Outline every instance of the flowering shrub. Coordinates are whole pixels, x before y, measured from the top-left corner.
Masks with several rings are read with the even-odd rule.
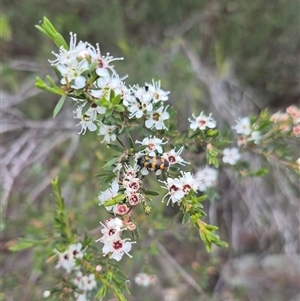
[[[218,228],[203,221],[202,217],[206,216],[202,203],[206,198],[205,192],[217,186],[217,170],[220,164],[233,169],[241,176],[262,176],[268,171],[263,167],[257,170],[252,170],[250,164],[243,160],[243,151],[252,151],[268,159],[278,159],[282,165],[299,172],[299,162],[292,153],[279,154],[274,151],[274,145],[284,143],[284,139],[298,139],[300,130],[300,109],[290,106],[285,113],[278,113],[270,116],[266,110],[262,112],[259,117],[245,117],[238,119],[232,128],[237,136],[237,140],[218,130],[216,121],[212,115],[202,112],[189,118],[190,128],[181,133],[177,131],[174,112],[167,103],[170,92],[162,89],[160,81],[152,81],[143,85],[127,86],[125,82],[126,76],[119,76],[111,62],[124,59],[114,57],[109,54],[103,55],[98,44],[94,46],[87,42],[77,41],[77,35],[71,32],[69,46],[45,17],[43,24],[36,27],[51,38],[59,48],[57,52],[52,52],[56,59],[48,60],[58,73],[59,87],[52,78],[47,76],[48,84],[38,77],[36,83],[37,87],[62,96],[54,109],[54,117],[59,113],[68,97],[74,102],[74,118],[78,120],[79,134],[97,133],[101,138],[101,143],[105,143],[117,154],[107,160],[99,176],[103,184],[109,186],[98,194],[99,204],[111,217],[102,222],[101,237],[94,241],[90,234],[83,238],[78,237],[67,219],[63,199],[58,187],[58,178],[52,182],[57,208],[57,213],[54,221],[57,234],[51,241],[57,269],[63,270],[65,274],[64,279],[56,288],[45,292],[44,297],[54,296],[62,300],[88,300],[94,296],[101,300],[110,289],[118,300],[126,300],[123,292],[127,289],[126,277],[112,261],[121,261],[124,255],[132,257],[131,251],[138,246],[138,225],[134,218],[136,207],[142,205],[145,215],[151,214],[151,200],[157,196],[168,205],[177,206],[183,217],[183,223],[190,223],[196,227],[208,251],[215,245],[225,248],[226,244],[215,232]],[[200,168],[183,158],[184,153],[196,151],[197,146],[204,147],[206,154],[206,161]],[[145,180],[154,173],[158,183],[166,191],[161,197],[158,192],[149,190]],[[135,279],[136,284],[148,286],[156,282],[156,276],[139,273]],[[34,245],[27,240],[22,240],[11,249],[17,250]],[[95,251],[94,242],[102,244],[102,256]],[[138,130],[140,135],[139,140],[134,141],[132,137],[133,130]]]

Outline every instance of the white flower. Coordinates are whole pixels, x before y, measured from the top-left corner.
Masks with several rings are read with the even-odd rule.
[[[49,61],[53,66],[62,65],[68,66],[74,62],[75,61],[76,61],[80,53],[86,49],[87,43],[84,43],[80,41],[76,47],[77,41],[77,35],[70,32],[70,39],[69,50],[66,50],[62,45],[59,50],[59,55],[54,52],[51,53],[56,56],[56,59],[51,61],[50,59]]]
[[[129,238],[125,238],[127,239],[118,239],[108,242],[109,241],[104,242],[104,245],[102,249],[103,255],[104,256],[105,256],[110,253],[111,253],[110,257],[111,259],[115,259],[116,261],[120,261],[125,253],[127,255],[130,257],[132,257],[129,253],[132,247],[132,244],[136,242],[131,242]]]
[[[97,128],[96,124],[95,124],[93,119],[90,116],[84,115],[81,118],[81,119],[80,123],[76,124],[78,125],[76,126],[81,125],[81,129],[79,133],[80,134],[85,134],[87,129],[92,132],[97,130]]]
[[[180,156],[184,148],[185,147],[181,147],[177,152],[175,149],[175,148],[165,153],[163,153],[162,157],[166,159],[169,163],[170,165],[177,164],[183,165],[188,164],[190,163],[186,161]]]
[[[196,192],[198,189],[198,185],[197,181],[190,172],[181,172],[182,177],[181,175],[180,179],[182,184],[182,189],[185,195],[186,195],[192,190]]]
[[[134,117],[139,119],[140,118],[147,112],[151,112],[153,109],[152,99],[152,95],[149,92],[144,89],[146,88],[141,88],[137,85],[136,85],[132,87],[131,88],[131,94],[126,96],[127,97],[123,97],[123,103],[131,114],[130,114],[129,118],[133,118]]]
[[[205,168],[198,170],[195,176],[198,182],[198,187],[201,192],[206,191],[206,189],[216,184],[217,176],[217,170],[214,169],[209,167],[210,166],[206,166]]]
[[[204,130],[207,128],[215,128],[216,126],[216,121],[210,116],[213,114],[209,114],[209,116],[204,115],[202,111],[198,117],[195,117],[195,115],[192,115],[195,120],[190,119],[192,118],[187,119],[191,122],[190,127],[194,131],[198,129],[203,130]]]
[[[98,64],[96,70],[97,75],[101,77],[105,77],[109,75],[109,74],[107,70],[108,69],[113,72],[112,73],[116,74],[115,69],[114,71],[114,66],[110,65],[111,62],[118,60],[123,60],[124,58],[122,57],[118,58],[114,58],[107,53],[106,56],[102,56],[99,45],[97,42],[96,47],[96,48],[90,44],[88,45],[87,50],[91,58],[91,62],[97,62]]]
[[[225,148],[223,151],[223,159],[222,159],[224,163],[229,163],[227,164],[235,165],[240,158],[241,158],[241,154],[239,153],[239,149],[237,148]]]
[[[138,273],[135,277],[135,283],[138,285],[142,286],[147,287],[156,283],[157,281],[157,277],[154,275],[149,275],[145,273]]]
[[[149,129],[151,129],[155,128],[156,130],[160,130],[164,129],[167,130],[167,128],[164,123],[165,120],[169,119],[169,113],[165,110],[167,110],[168,106],[164,109],[164,107],[163,106],[147,114],[147,118],[145,122],[145,126]]]
[[[142,142],[141,141],[137,141],[135,142],[146,146],[145,152],[150,156],[155,156],[156,154],[156,150],[160,155],[163,151],[163,150],[161,146],[162,144],[166,144],[167,143],[165,140],[165,142],[161,139],[155,137],[149,136],[151,137],[144,138]]]
[[[89,291],[96,287],[97,285],[97,283],[95,279],[95,275],[93,274],[88,275],[90,276],[83,276],[81,272],[80,271],[76,273],[76,277],[77,278],[73,279],[73,283],[81,290],[85,292],[85,291]]]
[[[81,125],[81,129],[79,133],[80,134],[85,134],[87,129],[92,132],[97,130],[97,127],[95,123],[98,121],[95,118],[97,114],[93,114],[91,110],[89,114],[82,114],[82,109],[84,105],[83,105],[79,107],[78,107],[74,113],[76,114],[76,117],[74,118],[80,119],[80,122],[76,126]]]
[[[252,141],[256,144],[260,143],[261,139],[262,139],[261,134],[262,133],[258,131],[254,131],[251,133],[251,137],[247,139],[249,140],[247,141]]]
[[[77,243],[69,246],[67,250],[62,253],[56,250],[54,250],[58,255],[58,262],[56,266],[56,268],[60,268],[61,267],[65,269],[67,273],[70,273],[72,269],[76,266],[76,262],[75,259],[84,257],[83,256],[83,252],[81,251],[82,245],[81,243]]]
[[[60,83],[64,85],[71,83],[71,87],[75,89],[80,89],[84,87],[86,82],[86,78],[80,75],[85,71],[88,70],[89,66],[88,62],[86,60],[76,61],[77,60],[73,61],[68,65],[67,66],[63,65],[57,65],[57,69],[58,69],[62,76]]]
[[[112,133],[113,131],[117,129],[117,126],[112,126],[101,123],[99,131],[99,135],[103,135],[104,136],[102,141],[101,142],[101,143],[105,142],[108,143],[116,140],[116,134]]]
[[[108,76],[99,78],[96,83],[97,87],[100,89],[101,93],[99,93],[99,90],[91,90],[91,93],[94,97],[99,98],[105,96],[106,100],[110,100],[110,91],[113,90],[116,96],[117,95],[122,95],[123,90],[122,85],[123,87],[123,81],[126,77],[126,76],[121,78],[120,79],[118,74],[113,74],[111,77],[108,73]]]
[[[246,117],[242,118],[238,118],[237,123],[236,125],[231,128],[235,129],[237,134],[249,135],[251,132],[251,125],[249,117]]]
[[[73,257],[69,252],[67,249],[65,252],[61,253],[56,250],[55,251],[58,255],[58,262],[56,266],[55,266],[58,270],[58,268],[62,268],[66,270],[67,273],[70,273],[75,266],[75,261]]]
[[[167,181],[162,181],[166,186],[167,187],[162,186],[162,188],[166,188],[168,191],[168,193],[164,196],[163,201],[165,197],[169,196],[169,201],[168,199],[167,205],[169,204],[170,200],[171,200],[173,204],[176,203],[180,203],[182,199],[185,195],[183,188],[183,184],[181,180],[177,178],[173,179],[174,178],[167,178]]]
[[[70,245],[68,249],[69,253],[75,258],[82,258],[83,256],[83,252],[81,252],[82,244],[80,243],[75,243],[77,244]]]
[[[112,199],[118,195],[119,189],[119,185],[117,180],[114,180],[111,185],[111,187],[104,191],[99,194],[98,198],[100,202],[99,205],[104,205],[106,200],[107,201],[108,201]],[[112,209],[115,205],[111,206],[107,206],[105,207],[108,211]]]
[[[98,116],[96,115],[101,114],[105,114],[106,110],[106,108],[104,107],[99,106],[93,103],[90,108],[89,108],[85,114],[89,116],[94,120],[96,120]]]
[[[154,82],[156,81],[152,80],[152,84],[145,83],[145,90],[151,93],[153,99],[156,104],[159,101],[167,101],[169,97],[168,96],[170,93],[170,91],[165,91],[160,88],[160,81]]]

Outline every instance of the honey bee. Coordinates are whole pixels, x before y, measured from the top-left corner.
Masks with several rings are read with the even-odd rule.
[[[148,155],[138,158],[137,163],[139,166],[147,168],[148,170],[155,171],[162,170],[166,170],[170,165],[168,160],[162,157],[158,156],[149,156]]]

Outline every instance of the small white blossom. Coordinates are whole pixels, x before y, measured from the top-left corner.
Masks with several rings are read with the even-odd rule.
[[[116,134],[112,132],[115,131],[117,128],[117,126],[111,125],[106,125],[102,123],[101,124],[99,130],[99,135],[103,135],[104,136],[102,142],[101,140],[102,144],[104,142],[109,143],[116,140]]]
[[[110,257],[111,259],[115,259],[116,261],[120,261],[122,258],[124,254],[125,254],[130,257],[132,257],[129,253],[132,247],[132,244],[136,242],[131,242],[129,238],[124,239],[120,239],[120,238],[109,242],[107,241],[104,242],[104,245],[102,249],[103,255],[104,256],[105,256],[110,253],[111,253]]]
[[[68,66],[69,65],[76,61],[80,53],[86,49],[87,43],[79,42],[77,46],[77,35],[70,32],[70,39],[69,50],[66,50],[62,45],[59,49],[59,53],[57,54],[54,52],[51,53],[56,56],[56,60],[49,60],[49,61],[53,66],[62,65]]]
[[[152,111],[153,109],[152,99],[152,95],[147,91],[143,88],[142,88],[137,85],[136,85],[132,87],[131,88],[131,94],[126,97],[123,98],[123,103],[131,114],[130,114],[129,118],[133,118],[134,117],[139,119],[140,118],[145,114]]]
[[[154,101],[156,103],[159,101],[167,101],[169,97],[168,96],[170,93],[170,91],[165,91],[160,88],[161,84],[160,81],[154,82],[156,81],[152,80],[152,84],[146,83],[145,86],[145,90],[147,90],[151,94]]]
[[[209,114],[209,116],[204,115],[204,114],[202,111],[198,117],[195,117],[195,115],[192,115],[195,120],[194,120],[190,118],[188,120],[191,122],[190,127],[194,131],[198,129],[203,130],[207,129],[205,128],[209,128],[211,129],[216,127],[216,122],[212,116],[211,115],[213,114]]]
[[[251,123],[249,117],[243,117],[245,118],[240,118],[236,121],[237,123],[236,125],[231,128],[235,129],[237,134],[249,135],[251,132]]]
[[[224,163],[229,163],[227,164],[235,165],[240,158],[241,158],[241,154],[239,153],[239,149],[237,148],[225,148],[223,151],[223,159],[222,159]]]
[[[74,113],[76,114],[76,117],[74,118],[80,119],[80,121],[77,125],[77,126],[80,125],[81,127],[81,131],[80,129],[79,134],[85,134],[87,129],[92,132],[97,130],[97,126],[96,124],[97,120],[94,118],[92,118],[96,116],[93,116],[92,111],[90,114],[92,115],[82,114],[82,110],[83,106],[79,106]]]
[[[206,166],[205,168],[198,170],[195,176],[197,180],[198,184],[198,187],[201,192],[206,191],[206,189],[210,187],[215,186],[217,179],[217,170],[214,169],[209,167],[210,166]]]
[[[68,249],[62,253],[56,250],[53,250],[57,253],[58,257],[58,262],[56,266],[56,268],[61,268],[65,269],[67,273],[69,273],[75,268],[76,264],[75,258],[82,258],[83,256],[83,254],[81,250],[82,246],[81,242],[76,244],[70,245]]]
[[[152,129],[154,128],[157,130],[163,130],[163,129],[167,130],[167,128],[164,123],[165,120],[169,119],[169,114],[167,111],[168,106],[166,107],[160,107],[157,109],[151,112],[149,112],[146,118],[145,125],[148,129]]]
[[[142,286],[147,287],[156,283],[157,281],[157,277],[155,275],[151,275],[144,273],[138,273],[135,277],[135,283],[138,285]]]
[[[61,74],[62,78],[60,82],[63,85],[71,84],[71,87],[75,89],[80,89],[84,87],[86,83],[86,79],[85,77],[81,75],[84,71],[88,70],[89,66],[88,62],[85,60],[81,60],[83,61],[74,61],[70,64],[68,66],[62,65],[58,65],[57,68]]]
[[[162,157],[168,161],[170,165],[177,164],[183,165],[188,164],[190,163],[186,161],[180,156],[184,148],[185,147],[181,147],[177,152],[175,148],[165,153],[163,153]]]
[[[135,142],[146,146],[145,152],[150,156],[155,156],[156,154],[156,150],[160,155],[163,151],[161,144],[162,145],[168,143],[162,139],[156,138],[154,135],[153,139],[151,135],[150,137],[148,137],[144,138],[142,142],[141,141],[137,141]]]
[[[99,205],[104,205],[106,200],[107,201],[108,201],[112,199],[118,195],[119,189],[119,185],[117,180],[114,180],[111,185],[111,187],[104,191],[99,194],[98,198],[100,202]],[[109,211],[113,209],[114,206],[108,206],[104,207]]]
[[[260,143],[261,139],[262,139],[261,132],[257,131],[253,131],[251,134],[251,137],[247,139],[249,140],[247,141],[252,141],[256,144]]]
[[[167,206],[171,200],[173,204],[177,203],[179,204],[185,195],[185,194],[183,190],[183,184],[181,180],[177,178],[173,179],[174,178],[167,178],[167,181],[163,181],[162,183],[164,183],[166,187],[162,186],[162,188],[166,188],[168,191],[168,193],[164,196],[163,201],[165,197],[169,196],[169,201],[168,199]]]
[[[98,64],[96,70],[97,75],[101,77],[105,77],[109,76],[108,69],[113,73],[116,74],[115,69],[114,71],[114,66],[110,65],[111,62],[118,60],[122,60],[125,58],[121,57],[119,58],[115,58],[108,53],[104,57],[101,53],[100,48],[98,42],[95,47],[89,44],[87,48],[87,50],[91,58],[91,63],[97,62]]]

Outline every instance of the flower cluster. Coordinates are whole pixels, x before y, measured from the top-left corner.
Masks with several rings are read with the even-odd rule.
[[[129,238],[122,239],[121,236],[122,232],[126,229],[123,225],[123,221],[117,217],[116,218],[107,220],[105,221],[105,225],[101,223],[104,228],[100,232],[104,235],[95,242],[99,241],[105,244],[102,249],[103,256],[110,254],[110,258],[119,261],[121,260],[124,254],[125,254],[131,257],[129,253],[132,247],[133,242],[131,242]]]
[[[261,133],[258,131],[254,130],[253,125],[251,125],[251,122],[249,117],[243,117],[245,118],[240,118],[236,121],[236,125],[232,127],[236,132],[238,134],[243,136],[240,139],[239,137],[239,141],[245,141],[242,143],[245,143],[249,141],[253,141],[256,145],[257,144],[261,141]]]
[[[140,286],[147,287],[155,284],[156,282],[157,284],[157,279],[156,275],[144,273],[138,273],[135,277],[135,283]]]
[[[67,250],[66,250],[62,253],[56,250],[55,251],[58,256],[58,262],[56,266],[56,268],[61,268],[65,269],[67,273],[70,273],[76,266],[76,259],[78,259],[82,258],[84,254],[82,248],[82,244],[80,243],[75,243],[77,244],[70,245]]]
[[[78,134],[85,134],[87,130],[93,132],[99,128],[98,134],[104,136],[102,142],[108,142],[116,140],[116,133],[118,126],[111,124],[106,124],[104,121],[107,108],[111,102],[111,97],[119,97],[123,105],[128,109],[129,117],[139,119],[144,117],[146,128],[150,129],[163,130],[167,129],[165,122],[169,117],[167,110],[163,103],[168,100],[169,91],[164,91],[161,87],[160,81],[147,83],[142,87],[135,85],[131,87],[127,87],[124,82],[125,77],[120,77],[115,70],[111,62],[118,60],[122,60],[124,58],[115,58],[108,53],[104,57],[101,53],[99,45],[94,46],[86,42],[80,41],[77,45],[77,38],[76,34],[70,33],[71,38],[68,51],[63,46],[59,48],[59,53],[52,52],[56,59],[48,61],[57,69],[61,76],[60,81],[64,90],[69,91],[69,94],[76,103],[75,118],[80,120],[78,124],[81,128]]]
[[[86,301],[88,300],[86,295],[87,293],[95,288],[96,288],[97,284],[95,279],[95,275],[93,274],[87,275],[89,276],[83,275],[84,274],[80,271],[77,271],[76,276],[73,280],[74,285],[75,285],[80,292],[81,293],[75,293],[76,301]]]
[[[167,194],[164,196],[163,201],[165,197],[169,196],[169,201],[168,199],[167,206],[171,200],[173,204],[177,203],[179,206],[185,196],[188,195],[191,190],[192,190],[197,193],[198,187],[198,182],[196,178],[189,172],[181,172],[181,176],[177,178],[169,178],[168,177],[166,181],[160,181],[166,185],[161,187],[164,188],[168,190]]]
[[[169,114],[167,111],[167,107],[164,107],[163,102],[168,100],[168,94],[171,92],[162,90],[160,86],[160,81],[156,82],[153,79],[152,84],[146,83],[142,88],[137,85],[132,86],[130,90],[130,94],[124,98],[123,102],[126,107],[130,113],[129,119],[134,117],[138,119],[145,117],[145,124],[146,128],[151,129],[162,130],[167,128],[164,122],[165,120],[169,119]]]
[[[279,112],[276,113],[271,116],[271,120],[275,125],[279,126],[279,129],[283,132],[287,132],[292,130],[293,135],[297,137],[300,137],[300,109],[295,106],[291,106],[287,108],[285,113]]]

